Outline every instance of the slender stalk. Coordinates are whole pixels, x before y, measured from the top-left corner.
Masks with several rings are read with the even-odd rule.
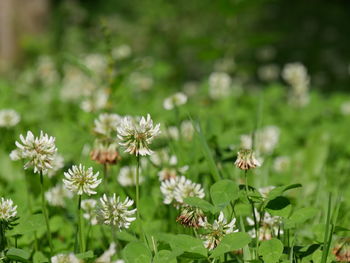
[[[144,239],[145,239],[143,231],[142,223],[141,221],[139,207],[139,186],[140,168],[140,155],[137,155],[137,161],[136,178],[136,204],[137,212],[136,210],[137,218],[138,222],[140,231],[140,236]]]
[[[106,164],[103,164],[104,180],[103,179],[104,183],[105,193],[108,193],[108,164],[104,163]]]
[[[78,202],[78,227],[79,243],[80,253],[83,253],[85,250],[85,241],[83,236],[82,219],[82,212],[81,207],[82,195],[79,195]]]
[[[331,213],[332,199],[332,195],[331,193],[329,194],[327,211],[326,226],[324,236],[322,258],[321,262],[324,263],[327,261],[328,254],[329,250],[329,246],[328,243],[332,234],[329,229],[330,229],[331,222]],[[332,230],[332,225],[331,228]]]
[[[53,253],[53,247],[51,233],[49,222],[49,217],[48,212],[46,208],[45,196],[44,189],[44,185],[43,174],[41,170],[40,175],[41,194],[42,212],[44,216],[47,230],[47,236],[49,244],[50,250],[50,259]]]

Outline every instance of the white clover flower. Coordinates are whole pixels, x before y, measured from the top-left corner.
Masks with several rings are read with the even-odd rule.
[[[84,65],[92,72],[99,76],[103,75],[106,71],[107,70],[108,62],[107,58],[104,55],[100,54],[89,54],[85,56],[84,61]]]
[[[46,192],[45,193],[46,200],[47,200],[49,205],[54,206],[66,207],[65,206],[65,198],[72,198],[73,196],[72,192],[71,192],[65,188],[62,184],[58,184],[50,189]]]
[[[187,102],[187,97],[184,93],[180,92],[178,92],[167,98],[163,101],[163,105],[164,109],[169,110],[171,110],[184,104]]]
[[[45,85],[51,85],[58,81],[59,80],[59,76],[54,62],[52,58],[48,56],[41,56],[38,58],[37,67],[37,74]]]
[[[94,93],[87,97],[82,101],[80,105],[81,109],[85,111],[86,112],[94,112],[98,110],[105,109],[107,105],[109,95],[108,95],[107,91],[101,88],[97,90]]]
[[[344,115],[350,115],[350,101],[345,101],[347,102],[343,102],[340,106],[340,112]]]
[[[243,149],[238,152],[238,156],[234,164],[235,164],[235,166],[243,170],[247,170],[255,168],[261,166],[260,162],[256,159],[253,151],[248,149]]]
[[[258,76],[262,81],[266,81],[267,82],[277,80],[279,76],[280,72],[278,65],[274,64],[268,64],[259,67],[257,72]]]
[[[72,253],[68,254],[59,254],[52,257],[51,260],[52,263],[81,263],[81,261]]]
[[[16,217],[17,213],[17,205],[16,207],[11,199],[6,199],[2,197],[1,196],[0,203],[0,221],[9,221],[15,217]]]
[[[177,187],[175,188],[174,195],[175,200],[179,203],[183,203],[184,199],[188,197],[195,197],[204,198],[205,195],[204,190],[201,185],[201,184],[194,183],[190,180],[183,176],[179,177],[179,178]]]
[[[137,167],[135,166],[125,166],[121,168],[118,176],[117,179],[120,185],[125,187],[128,186],[132,186],[136,185],[136,177]],[[141,184],[144,182],[144,178],[143,176],[139,176],[139,184]]]
[[[118,129],[118,138],[121,140],[120,145],[126,147],[125,152],[138,156],[139,155],[143,156],[150,155],[154,152],[149,148],[149,146],[155,137],[160,134],[160,123],[153,127],[153,122],[150,115],[148,113],[146,118],[142,117],[139,122],[137,122],[131,118],[127,117],[123,118]]]
[[[0,127],[4,127],[9,128],[17,125],[20,121],[20,116],[15,110],[11,109],[2,109],[4,110],[0,110]]]
[[[231,78],[227,73],[223,72],[213,72],[209,77],[209,95],[211,98],[215,100],[223,98],[229,95],[230,94],[231,82],[232,82]]]
[[[177,157],[174,155],[170,155],[168,150],[166,149],[162,149],[153,153],[150,157],[151,162],[155,165],[158,166],[173,166],[177,165]]]
[[[15,149],[10,152],[9,156],[12,161],[16,161],[21,159],[23,158],[22,155],[22,151],[19,149]]]
[[[64,167],[64,159],[61,155],[56,153],[54,156],[54,157],[51,164],[52,168],[48,169],[47,174],[50,178],[56,175],[58,171]]]
[[[132,206],[134,201],[127,197],[123,202],[120,201],[120,197],[118,197],[114,193],[112,197],[108,197],[104,194],[102,198],[100,198],[100,205],[101,205],[99,217],[101,222],[108,225],[118,226],[119,229],[125,228],[129,228],[130,224],[136,219],[134,216],[136,209],[127,210]]]
[[[96,192],[92,189],[94,189],[100,184],[102,180],[98,178],[99,172],[95,173],[94,175],[92,167],[91,167],[86,170],[84,165],[80,164],[79,166],[74,165],[68,170],[69,171],[64,173],[66,179],[63,179],[64,184],[66,188],[76,194],[81,195],[85,193],[89,195],[96,194]]]
[[[256,208],[254,210],[256,221],[258,222],[259,226],[258,232],[259,238],[259,240],[269,240],[273,237],[277,237],[278,233],[283,234],[283,230],[280,229],[281,219],[279,216],[271,216],[268,212],[264,212],[264,214],[262,218]],[[248,225],[253,226],[255,225],[254,221],[255,220],[247,216],[247,221]],[[248,232],[254,239],[256,237],[256,233],[255,229],[252,229],[252,230]]]
[[[280,129],[276,126],[271,125],[269,126],[263,127],[263,128],[255,132],[255,148],[258,155],[263,154],[271,154],[277,145],[279,140],[280,134]],[[241,147],[245,149],[252,149],[253,145],[252,135],[248,134],[243,134],[245,135],[241,135],[240,139],[241,143]]]
[[[91,225],[95,225],[98,223],[96,211],[97,205],[97,201],[93,199],[86,199],[81,201],[81,208],[82,208],[84,212],[83,215],[84,218],[90,221]]]
[[[121,45],[112,49],[112,57],[117,60],[121,60],[130,57],[132,50],[130,46],[125,44]]]
[[[267,198],[268,195],[271,191],[272,190],[276,187],[274,186],[266,186],[268,187],[263,187],[258,189],[258,191],[261,195],[263,198]]]
[[[222,238],[226,235],[234,232],[238,232],[238,230],[235,225],[236,219],[234,218],[230,221],[232,222],[227,223],[227,219],[224,216],[223,212],[221,211],[219,215],[218,219],[214,220],[213,224],[208,223],[207,218],[204,218],[204,220],[200,218],[199,221],[200,226],[202,226],[208,232],[200,237],[204,240],[204,245],[207,249],[212,250],[221,242]]]
[[[177,177],[166,180],[161,183],[161,185],[160,189],[162,193],[164,198],[163,202],[166,204],[170,204],[174,201],[176,202],[175,205],[178,206],[178,204],[182,204],[185,198],[190,197],[195,197],[204,198],[205,194],[203,189],[200,184],[193,183],[192,181],[188,179],[184,176],[180,176],[182,177]]]
[[[179,127],[173,126],[169,126],[167,130],[166,131],[167,136],[171,139],[176,140],[176,141],[179,140],[180,136],[180,132],[178,128]]]
[[[154,81],[152,77],[142,73],[138,72],[132,72],[134,73],[130,74],[129,80],[130,84],[139,90],[143,91],[147,91],[151,89],[154,83]]]
[[[193,137],[195,129],[194,130],[193,123],[191,121],[187,120],[184,121],[183,120],[180,126],[181,133],[182,137],[183,138],[188,141],[191,141]]]
[[[41,172],[44,174],[46,174],[48,170],[52,168],[52,163],[54,159],[57,149],[55,145],[55,138],[51,136],[50,137],[46,134],[41,131],[40,136],[35,138],[31,131],[28,131],[26,136],[24,139],[23,135],[20,135],[21,143],[16,141],[16,145],[19,151],[17,156],[19,156],[23,159],[27,159],[28,161],[24,166],[25,170],[30,167],[33,166],[35,174]]]
[[[94,128],[94,132],[100,135],[106,136],[107,137],[111,137],[115,135],[117,131],[118,126],[121,120],[121,117],[117,114],[112,114],[104,113],[99,115],[97,119],[94,120],[94,124],[95,124]]]
[[[112,258],[116,253],[116,245],[113,241],[113,243],[111,243],[109,247],[100,257],[96,259],[94,263],[112,263]]]
[[[183,86],[183,92],[188,96],[192,96],[196,94],[198,89],[198,83],[192,81],[190,82],[186,82]]]
[[[278,172],[280,173],[285,171],[289,169],[291,164],[291,161],[289,157],[287,156],[279,156],[274,159],[273,166],[274,171]]]

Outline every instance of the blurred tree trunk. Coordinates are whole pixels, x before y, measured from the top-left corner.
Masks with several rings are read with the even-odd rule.
[[[38,34],[44,31],[49,13],[49,0],[0,0],[0,69],[6,69],[13,65],[21,56],[21,52],[19,43],[23,37],[27,35]]]

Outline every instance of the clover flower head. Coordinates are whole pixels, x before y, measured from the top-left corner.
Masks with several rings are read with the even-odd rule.
[[[154,138],[160,133],[160,123],[154,126],[150,115],[148,113],[146,118],[142,117],[138,122],[130,117],[123,118],[118,128],[118,137],[120,140],[120,145],[126,147],[125,152],[138,156],[139,155],[143,156],[147,155],[151,155],[153,152],[149,147]]]
[[[235,225],[236,219],[234,218],[228,223],[222,211],[221,211],[217,220],[216,218],[212,224],[208,222],[206,216],[203,221],[201,218],[199,224],[203,228],[208,232],[200,237],[204,240],[204,246],[210,250],[214,249],[221,242],[222,238],[226,235],[234,232],[238,232],[238,230]]]
[[[200,209],[195,207],[187,206],[187,205],[182,207],[180,215],[177,217],[176,221],[183,225],[187,227],[199,228],[201,226],[200,223],[201,222],[203,221],[205,217],[203,211]]]
[[[58,171],[64,167],[64,159],[61,155],[56,153],[54,156],[54,157],[51,164],[52,168],[48,169],[47,174],[50,178],[56,175]]]
[[[0,221],[4,221],[7,222],[11,221],[11,219],[15,218],[17,214],[17,205],[16,207],[11,199],[6,199],[2,197],[1,196],[0,203]]]
[[[113,241],[113,243],[111,243],[109,247],[100,257],[96,259],[94,263],[112,263],[112,258],[116,253],[116,245]]]
[[[0,110],[0,127],[4,127],[9,128],[15,126],[19,123],[20,119],[20,116],[15,110],[11,109],[2,109],[4,110]]]
[[[133,204],[135,202],[127,197],[124,201],[121,201],[119,195],[117,198],[114,193],[112,197],[108,197],[104,194],[102,198],[100,198],[100,203],[99,220],[104,224],[110,225],[117,226],[120,230],[124,228],[129,228],[130,224],[136,219],[134,216],[136,209],[128,210]]]
[[[80,108],[86,112],[93,112],[106,108],[108,101],[109,94],[108,93],[104,88],[99,88],[94,91],[81,102],[80,107]]]
[[[90,158],[98,163],[103,164],[108,164],[112,165],[117,163],[121,158],[118,151],[118,145],[116,142],[107,144],[102,143],[97,140],[97,142],[94,147],[90,153]]]
[[[99,172],[98,172],[94,174],[93,171],[92,167],[91,167],[87,169],[84,168],[86,167],[81,164],[78,166],[74,165],[68,170],[69,171],[64,173],[65,177],[63,180],[65,187],[72,192],[81,195],[85,193],[89,195],[96,194],[96,192],[92,189],[94,189],[100,184],[102,180],[98,178]]]
[[[289,63],[285,65],[282,72],[282,76],[285,81],[290,85],[291,85],[296,92],[302,92],[306,91],[307,88],[310,80],[307,71],[306,67],[301,63],[299,62],[295,62],[293,63]]]
[[[96,134],[104,136],[109,138],[113,136],[114,137],[121,119],[121,117],[117,114],[112,114],[104,113],[99,115],[97,119],[94,120],[94,125],[95,123],[94,129],[93,129]]]
[[[216,100],[224,97],[229,95],[232,81],[230,75],[224,72],[213,72],[209,77],[209,95],[212,99]]]
[[[52,206],[56,206],[65,207],[65,198],[72,198],[73,194],[68,190],[61,184],[59,184],[49,189],[45,194],[46,199],[48,202],[48,204]]]
[[[243,170],[247,170],[258,167],[261,165],[259,161],[256,159],[253,151],[248,149],[243,149],[238,152],[238,156],[235,162],[235,166]]]
[[[180,176],[182,177],[177,177],[166,180],[162,182],[160,188],[164,198],[163,202],[166,204],[171,204],[173,201],[176,207],[183,204],[184,199],[188,197],[193,197],[204,198],[205,194],[203,189],[201,185],[193,182],[184,176]]]
[[[180,92],[178,92],[167,98],[163,101],[163,105],[164,109],[169,110],[171,110],[184,104],[187,102],[187,97],[184,93]]]
[[[95,225],[98,223],[97,218],[96,210],[97,206],[97,201],[93,199],[86,199],[81,201],[81,208],[82,208],[84,212],[83,215],[84,218],[90,221],[91,225]]]
[[[27,159],[28,161],[24,166],[25,170],[26,169],[32,166],[35,173],[41,173],[46,174],[48,170],[52,168],[53,161],[56,153],[57,149],[55,145],[55,138],[46,134],[41,131],[40,136],[35,138],[31,131],[28,131],[26,137],[20,135],[21,142],[16,141],[17,150],[18,150],[17,156],[23,159]]]
[[[350,262],[350,238],[341,238],[341,239],[337,241],[332,251],[332,252],[335,256],[337,261],[342,262]]]
[[[125,187],[128,186],[132,186],[136,185],[136,175],[137,167],[135,166],[125,166],[121,168],[117,179],[120,185]],[[139,176],[139,182],[140,184],[144,182],[144,178],[143,176]]]
[[[275,237],[279,234],[283,234],[283,230],[281,228],[280,230],[281,218],[278,216],[273,216],[267,212],[264,212],[263,217],[261,217],[261,216],[257,209],[254,209],[255,216],[256,220],[259,224],[258,232],[258,236],[259,240],[269,240],[274,237]],[[253,218],[247,217],[247,221],[248,225],[253,226],[255,225],[254,220]],[[254,239],[256,237],[256,233],[255,229],[253,229],[248,232]]]
[[[81,261],[72,253],[68,254],[59,254],[52,257],[51,260],[52,263],[81,263]]]

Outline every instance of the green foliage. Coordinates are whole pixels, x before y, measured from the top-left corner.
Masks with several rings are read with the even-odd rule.
[[[262,241],[259,247],[259,255],[263,258],[264,262],[274,263],[279,262],[280,257],[282,256],[283,250],[283,245],[281,241],[275,238],[273,238],[273,239],[265,241]]]
[[[246,233],[232,233],[225,236],[224,237],[220,243],[213,251],[210,256],[214,258],[219,257],[223,255],[228,252],[234,251],[242,248],[248,244],[251,240],[251,237]]]
[[[143,242],[136,241],[128,243],[126,246],[123,250],[123,254],[124,258],[127,263],[138,263],[151,262],[152,258],[152,254],[151,253],[147,247]]]

